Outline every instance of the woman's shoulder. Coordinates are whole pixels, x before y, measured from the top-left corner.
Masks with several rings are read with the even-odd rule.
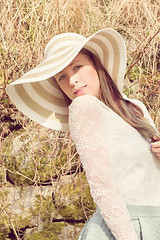
[[[83,95],[78,97],[73,100],[69,107],[69,110],[72,111],[73,109],[77,109],[77,108],[82,110],[83,111],[89,110],[90,111],[94,109],[96,110],[105,108],[106,107],[107,109],[107,106],[102,103],[97,97],[89,95]]]
[[[97,98],[93,96],[87,95],[83,95],[74,99],[69,107],[69,123],[73,122],[76,123],[80,121],[82,123],[86,124],[86,122],[88,122],[90,126],[99,123],[103,126],[103,122],[106,117],[106,112],[108,112],[105,104],[103,103]]]
[[[76,139],[82,139],[82,142],[86,141],[86,139],[94,139],[96,142],[100,137],[98,136],[102,137],[104,132],[106,131],[107,121],[112,122],[108,120],[111,118],[106,113],[109,111],[105,110],[105,105],[97,98],[93,96],[85,95],[78,97],[72,101],[71,105],[69,107],[69,125],[70,131],[73,141],[77,142],[76,141]]]
[[[153,121],[144,103],[141,101],[137,99],[131,99],[127,97],[127,96],[123,94],[124,99],[128,100],[133,103],[140,107],[143,112],[145,118],[149,120],[150,124],[155,128],[154,122]]]
[[[143,102],[137,99],[128,98],[124,93],[123,95],[124,99],[125,99],[139,106],[142,110],[146,110],[146,107]]]
[[[81,104],[89,103],[87,104],[94,103],[98,103],[96,104],[101,103],[101,102],[98,98],[94,96],[88,95],[85,94],[85,95],[80,96],[75,98],[72,102],[70,106],[72,106],[76,104],[80,104],[83,103]]]

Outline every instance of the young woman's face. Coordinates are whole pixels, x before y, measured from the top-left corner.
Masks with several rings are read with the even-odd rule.
[[[99,78],[96,70],[93,63],[88,56],[85,55],[81,53],[79,53],[69,65],[60,72],[54,76],[59,86],[64,93],[72,100],[79,96],[87,94],[87,95],[91,95],[96,97],[99,98],[100,91],[100,87]]]

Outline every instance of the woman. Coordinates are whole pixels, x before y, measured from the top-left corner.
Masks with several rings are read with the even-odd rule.
[[[123,81],[126,65],[126,51],[124,42],[122,38],[116,31],[109,29],[102,29],[87,39],[80,34],[68,33],[61,34],[50,40],[45,49],[45,60],[35,68],[7,87],[7,93],[19,109],[29,117],[44,126],[57,130],[70,130],[72,138],[75,143],[88,180],[93,198],[98,207],[96,212],[86,224],[79,239],[82,240],[106,240],[110,239],[123,240],[135,240],[140,239],[149,240],[158,240],[160,235],[160,186],[159,182],[160,178],[160,143],[158,133],[146,109],[142,103],[136,100],[127,99],[122,93]]]

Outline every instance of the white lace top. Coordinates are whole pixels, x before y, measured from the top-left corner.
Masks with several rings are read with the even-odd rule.
[[[137,240],[136,236],[131,223],[128,211],[126,207],[127,204],[134,205],[156,205],[160,206],[160,165],[157,159],[151,152],[149,143],[141,135],[141,134],[127,123],[113,111],[95,97],[86,95],[75,98],[69,108],[69,122],[71,135],[74,141],[86,174],[90,187],[92,196],[108,226],[117,240]],[[146,117],[153,123],[149,115],[147,110],[142,103],[137,100],[130,100],[142,107]]]

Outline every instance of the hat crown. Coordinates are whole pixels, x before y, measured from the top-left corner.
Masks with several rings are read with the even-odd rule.
[[[44,53],[44,58],[46,59],[53,55],[61,50],[65,51],[66,48],[67,52],[71,47],[72,49],[74,45],[76,45],[81,42],[86,38],[80,34],[74,33],[62,33],[58,35],[53,37],[48,43],[46,46]]]

